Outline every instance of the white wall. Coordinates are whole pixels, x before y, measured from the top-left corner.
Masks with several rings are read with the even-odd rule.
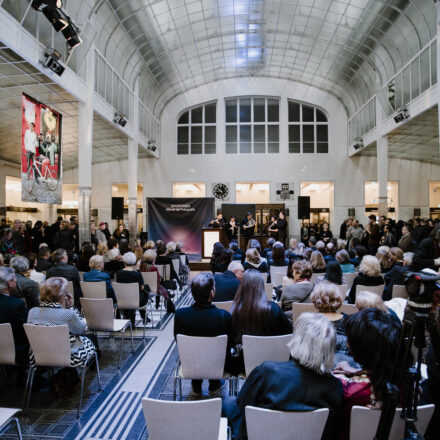
[[[343,106],[334,96],[317,89],[283,80],[256,78],[240,78],[220,81],[197,88],[176,97],[168,103],[161,116],[162,130],[160,152],[160,160],[146,158],[138,160],[138,182],[144,184],[144,197],[172,197],[172,182],[206,182],[207,197],[211,196],[212,183],[222,182],[230,185],[230,203],[235,203],[235,182],[268,181],[271,185],[271,203],[279,203],[276,194],[276,183],[293,182],[295,194],[292,201],[287,201],[286,207],[290,209],[290,234],[299,234],[299,222],[297,218],[297,198],[300,193],[300,183],[306,181],[334,181],[334,207],[331,211],[330,221],[333,231],[338,232],[340,224],[348,214],[348,208],[355,208],[358,219],[364,223],[364,189],[365,181],[377,181],[377,158],[364,156],[347,157],[347,118]],[[280,97],[280,153],[255,155],[225,155],[224,150],[224,98],[238,95],[264,95]],[[287,144],[287,98],[303,101],[323,108],[329,116],[329,154],[289,154]],[[217,111],[217,155],[177,155],[176,128],[177,116],[185,108],[216,99],[218,100]],[[422,215],[426,215],[429,208],[428,181],[440,179],[440,166],[434,164],[389,158],[389,181],[399,181],[399,216],[404,219],[412,216],[414,207],[422,207]],[[100,220],[109,221],[111,210],[111,183],[126,182],[128,175],[127,160],[93,165],[92,208],[98,208]],[[69,170],[64,173],[64,183],[76,183],[78,170]],[[217,208],[222,202],[216,202]]]

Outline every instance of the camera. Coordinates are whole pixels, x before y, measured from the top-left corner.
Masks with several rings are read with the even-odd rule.
[[[432,304],[435,290],[440,289],[440,287],[437,283],[440,277],[433,269],[425,269],[420,272],[408,272],[405,281],[406,288],[408,295],[408,303],[411,307],[420,308],[430,308]]]

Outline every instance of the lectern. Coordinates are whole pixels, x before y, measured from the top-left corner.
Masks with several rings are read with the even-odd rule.
[[[214,243],[223,241],[223,229],[219,228],[203,228],[201,232],[202,232],[202,258],[210,258],[212,254]]]

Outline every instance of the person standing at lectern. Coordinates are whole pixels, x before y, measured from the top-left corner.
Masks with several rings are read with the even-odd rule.
[[[219,228],[223,229],[226,223],[227,222],[223,219],[223,215],[220,211],[217,215],[218,216],[209,223],[209,227],[214,228]]]
[[[254,237],[254,231],[256,223],[254,219],[252,217],[252,213],[248,212],[246,217],[243,221],[241,225],[242,229],[243,229],[243,233],[245,240],[245,248],[247,248],[248,243],[250,239]]]
[[[286,237],[287,233],[287,221],[285,218],[285,213],[282,211],[280,211],[276,226],[278,231],[278,241],[279,241],[285,246]]]
[[[234,216],[233,215],[230,219],[228,225],[227,223],[227,228],[228,238],[230,242],[234,239],[237,239],[238,233],[238,228],[239,228],[238,224],[237,224]]]

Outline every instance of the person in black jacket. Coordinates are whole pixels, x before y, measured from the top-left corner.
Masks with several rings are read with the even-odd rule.
[[[37,264],[35,268],[36,272],[44,272],[46,271],[53,266],[51,262],[49,261],[50,255],[50,251],[49,247],[45,246],[41,246],[38,251]]]
[[[213,337],[221,335],[227,335],[229,340],[231,335],[231,325],[232,319],[230,314],[224,310],[218,309],[211,303],[215,295],[215,283],[213,274],[205,272],[194,277],[191,284],[191,291],[195,302],[192,306],[178,309],[175,314],[174,327],[174,335],[176,339],[178,334],[190,336],[209,337]],[[202,380],[192,380],[193,394],[200,395],[202,391]],[[210,393],[215,393],[222,385],[221,381],[215,380],[209,380],[209,389]]]
[[[294,332],[289,346],[292,360],[285,362],[265,362],[254,369],[248,377],[237,397],[226,397],[223,402],[223,413],[228,419],[233,433],[237,439],[246,439],[245,406],[254,406],[273,410],[286,411],[309,411],[321,408],[329,408],[330,413],[321,439],[328,440],[335,438],[336,421],[342,408],[343,399],[342,390],[342,383],[331,374],[334,360],[336,339],[336,332],[333,325],[325,317],[315,313],[304,313],[296,320]]]
[[[287,235],[287,221],[285,218],[285,214],[283,211],[279,211],[279,216],[277,220],[277,224],[278,240],[280,242],[285,246],[286,245],[285,243]]]
[[[393,285],[404,285],[408,267],[403,265],[403,253],[401,249],[397,247],[392,247],[389,252],[389,258],[393,266],[384,276],[384,280],[386,285],[383,292],[382,299],[385,301],[391,300],[392,296]]]
[[[434,270],[440,266],[440,249],[439,245],[440,237],[440,223],[437,223],[429,237],[422,239],[415,250],[412,263],[412,269],[415,271],[419,271],[425,268],[430,268]]]
[[[214,274],[215,286],[215,295],[214,300],[215,302],[230,301],[234,299],[235,295],[240,284],[240,281],[243,277],[244,269],[242,265],[239,261],[232,261],[229,265],[227,270],[224,273]]]
[[[39,285],[34,281],[26,277],[25,274],[29,269],[29,261],[26,257],[18,256],[11,259],[10,266],[15,270],[16,276],[16,285],[15,289],[11,293],[11,295],[25,300],[28,309],[39,306],[40,302],[40,296]]]
[[[384,280],[381,274],[381,269],[379,261],[376,257],[369,255],[364,256],[360,265],[360,272],[358,276],[354,278],[352,286],[350,290],[348,302],[351,304],[355,304],[356,296],[356,285],[367,286],[378,286],[384,284]]]
[[[65,277],[68,281],[72,281],[74,293],[74,306],[80,310],[81,306],[79,298],[82,297],[82,293],[80,283],[80,279],[78,270],[72,265],[67,264],[68,262],[68,257],[67,253],[65,249],[57,249],[53,255],[53,262],[55,266],[48,269],[46,273],[46,279],[53,277]]]
[[[166,247],[162,240],[158,240],[156,243],[156,248],[157,256],[155,262],[156,265],[170,265],[170,280],[176,280],[180,287],[182,287],[182,283],[180,280],[178,275],[175,270],[172,262],[172,258],[166,255]],[[163,273],[158,274],[163,277]]]
[[[11,324],[16,352],[16,362],[21,364],[27,362],[28,358],[28,350],[29,346],[27,338],[24,331],[23,324],[27,323],[28,310],[26,309],[25,302],[10,295],[15,289],[16,285],[16,279],[14,269],[7,267],[0,267],[0,324],[8,323]]]

